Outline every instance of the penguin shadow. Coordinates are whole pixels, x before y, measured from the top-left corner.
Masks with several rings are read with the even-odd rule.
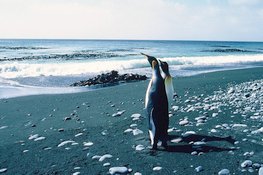
[[[207,135],[204,135],[192,134],[187,136],[169,135],[169,140],[171,140],[177,138],[181,138],[180,144],[182,142],[188,144],[180,145],[174,145],[168,144],[168,145],[165,150],[164,148],[162,151],[172,152],[183,153],[191,153],[195,151],[198,153],[203,152],[203,153],[214,152],[218,152],[227,151],[236,150],[236,148],[228,148],[220,147],[204,144],[200,144],[196,145],[192,143],[197,142],[203,142],[220,141],[224,141],[232,144],[233,145],[235,141],[231,136],[227,137],[205,136]]]

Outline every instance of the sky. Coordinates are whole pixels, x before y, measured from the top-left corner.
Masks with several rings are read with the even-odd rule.
[[[153,40],[213,40],[236,41],[263,41],[263,0],[0,0],[0,38],[59,39],[137,39],[142,40],[146,39]]]

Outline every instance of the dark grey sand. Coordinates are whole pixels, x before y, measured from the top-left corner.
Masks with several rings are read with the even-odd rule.
[[[179,110],[171,110],[173,115],[170,119],[170,131],[171,139],[176,139],[181,143],[169,143],[168,151],[162,150],[154,152],[149,149],[148,124],[144,114],[144,95],[149,81],[127,84],[83,93],[59,95],[48,95],[32,96],[0,100],[0,169],[6,174],[79,174],[107,174],[110,167],[119,166],[125,166],[132,169],[131,175],[137,172],[144,174],[180,174],[184,175],[195,174],[203,174],[207,175],[216,174],[223,169],[228,169],[231,174],[258,174],[259,167],[263,162],[263,146],[262,133],[250,134],[254,131],[262,127],[262,111],[258,114],[261,118],[254,120],[250,119],[250,114],[244,115],[237,113],[233,114],[235,107],[227,104],[221,107],[209,110],[202,108],[186,111],[199,102],[204,105],[204,98],[213,95],[216,91],[223,90],[219,96],[226,96],[229,87],[253,80],[263,79],[263,68],[258,68],[251,69],[219,72],[174,79],[174,87],[178,97],[172,106],[178,106]],[[204,124],[197,124],[195,117],[205,116]],[[251,160],[253,164],[242,169],[241,164],[246,160]],[[137,113],[141,114],[139,120],[132,121],[131,115]],[[180,120],[185,118],[189,123],[183,126],[179,125]],[[195,131],[195,135],[182,136],[186,131]],[[144,132],[134,137],[135,127]],[[101,156],[111,154],[104,160],[96,159],[96,155]],[[126,110],[119,116],[111,116],[121,110]],[[142,151],[135,150],[136,145],[141,145]],[[233,124],[244,124],[248,126],[244,126],[233,127]],[[63,145],[58,146],[62,141],[72,141]],[[208,98],[207,104],[213,104],[212,100]],[[195,168],[202,165],[199,173]],[[34,134],[39,134],[34,137],[28,138]],[[160,170],[153,167],[162,167]],[[213,117],[213,113],[219,113]],[[137,126],[129,126],[136,123]],[[111,163],[108,167],[106,163]]]

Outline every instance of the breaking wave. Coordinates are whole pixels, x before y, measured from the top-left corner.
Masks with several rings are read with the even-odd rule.
[[[2,62],[0,65],[0,77],[7,78],[32,77],[41,76],[67,76],[76,75],[95,74],[109,71],[113,70],[126,71],[132,72],[135,70],[141,70],[141,72],[150,69],[149,62],[148,64],[147,60],[140,57],[140,58],[124,60],[111,59],[105,60],[107,59],[89,60],[75,61],[53,62],[37,63],[13,62]],[[231,67],[240,68],[250,66],[263,66],[263,54],[257,54],[259,55],[255,55],[215,56],[189,57],[181,57],[163,58],[159,58],[163,61],[167,61],[172,68],[176,68],[173,70],[193,70],[193,71],[197,68],[206,70],[207,69],[216,69],[217,67],[224,68]]]

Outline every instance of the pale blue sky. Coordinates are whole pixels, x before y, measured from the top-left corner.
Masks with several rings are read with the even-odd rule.
[[[255,41],[263,41],[263,0],[0,0],[0,38],[60,38],[83,39],[146,39],[191,40],[232,40]]]

